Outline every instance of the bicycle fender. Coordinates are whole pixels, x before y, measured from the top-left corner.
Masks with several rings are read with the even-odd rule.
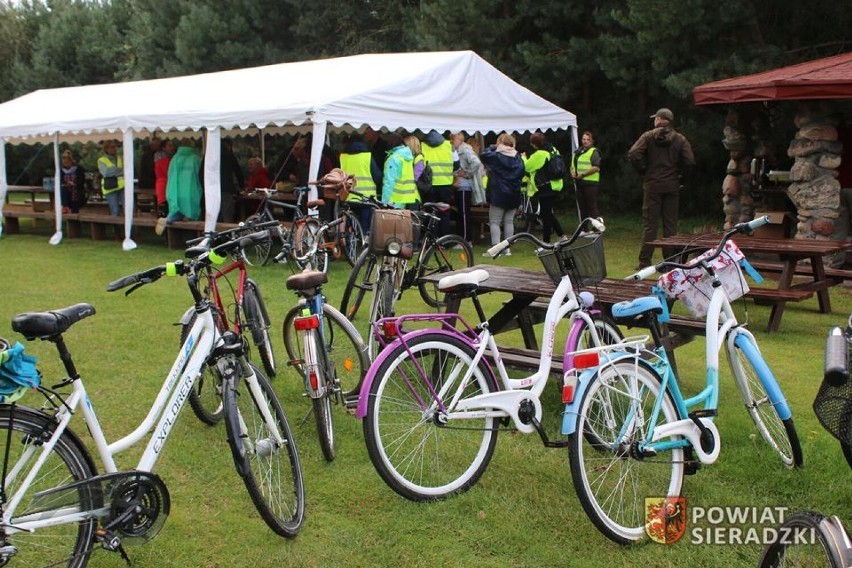
[[[357,419],[363,419],[366,415],[367,411],[369,394],[378,369],[382,366],[383,362],[389,357],[394,348],[402,343],[402,338],[396,338],[394,341],[385,346],[373,361],[368,369],[360,390],[356,415]],[[407,341],[426,334],[437,334],[455,337],[457,335],[452,332],[434,328],[413,331],[402,335]]]
[[[194,307],[189,307],[184,313],[181,317],[179,321],[179,325],[185,326],[190,324],[195,313]]]
[[[583,371],[578,378],[575,394],[572,402],[565,405],[562,424],[562,435],[568,435],[572,434],[576,431],[577,421],[579,416],[580,406],[584,398],[587,388],[596,378],[599,371],[607,365],[611,365],[619,361],[625,357],[629,357],[632,361],[635,357],[635,354],[624,352],[612,352],[609,356],[609,360],[600,366],[587,369]],[[639,364],[644,364],[641,360]]]

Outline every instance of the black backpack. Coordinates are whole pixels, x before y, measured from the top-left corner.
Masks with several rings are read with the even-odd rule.
[[[536,185],[540,186],[544,184],[557,180],[563,180],[567,171],[565,162],[563,156],[555,151],[554,147],[550,152],[550,157],[545,163],[536,175]]]
[[[433,173],[430,165],[427,162],[419,178],[416,179],[416,187],[423,198],[431,191],[433,183]]]

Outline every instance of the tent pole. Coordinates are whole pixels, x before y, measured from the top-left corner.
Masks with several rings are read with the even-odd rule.
[[[131,239],[134,211],[135,183],[134,179],[135,175],[133,138],[133,131],[128,128],[122,132],[122,138],[123,166],[125,183],[124,194],[124,229],[125,237],[122,244],[123,251],[129,251],[137,248],[137,244]]]
[[[0,237],[2,237],[4,228],[3,223],[3,210],[8,189],[8,184],[6,168],[6,155],[5,151],[6,147],[6,138],[0,138]]]
[[[53,145],[54,149],[54,201],[55,221],[56,231],[49,240],[50,245],[57,245],[61,242],[63,237],[62,226],[61,180],[61,165],[59,149],[59,134],[57,131],[54,135]]]
[[[205,224],[204,228],[205,232],[215,231],[221,204],[221,184],[220,173],[221,151],[221,129],[217,127],[207,130],[204,164]]]
[[[309,181],[318,179],[319,172],[322,156],[327,128],[327,123],[324,121],[316,122],[314,120],[310,161]],[[309,194],[309,199],[314,200],[318,198],[317,188],[312,185]],[[311,213],[316,215],[316,209]]]

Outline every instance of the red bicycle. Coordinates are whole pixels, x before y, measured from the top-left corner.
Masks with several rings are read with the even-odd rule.
[[[205,267],[203,275],[206,281],[201,289],[203,296],[211,303],[215,322],[220,332],[231,331],[242,337],[245,330],[249,331],[266,374],[271,378],[276,374],[274,351],[269,333],[270,321],[266,307],[257,283],[248,276],[246,269],[247,262],[242,247],[238,247],[231,256],[230,263],[223,267],[217,268],[209,264]],[[214,425],[222,419],[221,380],[216,374],[216,369],[205,365],[189,396],[189,402],[196,416],[204,423]],[[209,248],[220,242],[230,241],[246,230],[244,226],[209,234],[186,243],[196,251],[207,247],[194,246],[206,240]],[[180,340],[182,346],[195,320],[195,308],[190,308],[183,315],[180,321],[182,327]],[[251,225],[251,231],[277,226],[277,221]]]

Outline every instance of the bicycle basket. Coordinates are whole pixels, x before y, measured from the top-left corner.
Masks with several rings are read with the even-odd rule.
[[[603,235],[598,232],[579,236],[573,243],[554,250],[540,249],[537,254],[545,269],[546,273],[550,276],[554,283],[558,285],[564,275],[568,275],[574,287],[586,286],[598,283],[606,277],[606,268]]]
[[[702,267],[687,269],[676,269],[659,276],[658,285],[668,298],[681,301],[692,316],[702,317],[706,315],[710,300],[713,293],[712,279]],[[734,301],[744,295],[750,290],[738,263],[746,257],[732,240],[728,240],[720,255],[709,263],[719,278],[730,301]],[[695,263],[707,257],[714,251],[708,251],[695,258]]]
[[[844,446],[852,447],[852,379],[848,378],[840,386],[833,386],[824,380],[813,403],[814,411],[818,419],[825,429],[841,442]]]
[[[399,243],[403,249],[412,249],[419,237],[420,225],[409,210],[399,209],[374,209],[373,214],[369,246],[372,253],[378,255],[384,255],[388,253],[387,246],[394,242]]]

